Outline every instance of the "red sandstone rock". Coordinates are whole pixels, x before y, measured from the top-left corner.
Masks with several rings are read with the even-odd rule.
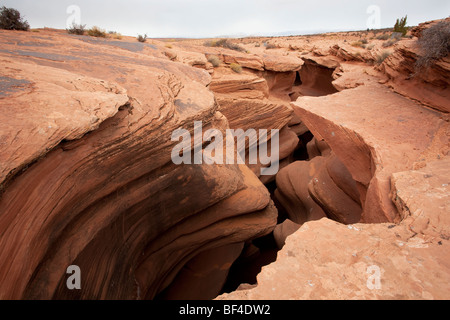
[[[260,161],[257,165],[248,164],[249,168],[257,175],[264,184],[274,181],[277,174],[281,169],[293,162],[293,153],[297,148],[299,144],[299,139],[296,133],[289,128],[291,127],[285,126],[279,131],[279,135],[278,140],[279,140],[278,155],[277,155],[279,163],[277,173],[270,175],[261,175],[261,168],[270,166],[268,165],[261,165]],[[272,151],[272,139],[267,144],[267,149]]]
[[[278,254],[277,261],[263,268],[257,279],[257,285],[220,296],[217,299],[345,299],[449,299],[450,263],[446,248],[450,245],[448,213],[450,204],[448,184],[450,180],[449,159],[441,154],[441,160],[417,163],[417,169],[393,173],[391,180],[391,197],[400,213],[402,221],[398,224],[352,224],[346,226],[324,218],[318,221],[307,222],[287,238],[286,243]],[[429,147],[422,155],[426,160],[432,153],[448,151],[449,143],[446,133],[449,127],[441,126]]]
[[[337,157],[333,153],[327,157],[324,163],[310,181],[308,189],[309,193],[316,203],[318,203],[328,217],[336,221],[346,224],[359,222],[361,218],[361,208],[358,190],[356,184],[347,169]]]
[[[159,298],[167,300],[205,300],[214,299],[223,287],[231,265],[241,253],[244,243],[237,243],[204,251],[197,255],[185,265],[178,273],[172,285],[170,285],[160,294]]]
[[[344,61],[359,61],[363,63],[364,59],[361,54],[363,51],[350,46],[344,45],[335,45],[330,48],[330,49],[329,53],[343,60]]]
[[[207,59],[204,54],[193,52],[189,52],[178,50],[176,52],[176,56],[174,60],[195,67],[206,69],[207,61]]]
[[[277,225],[274,230],[273,233],[275,241],[279,249],[282,249],[288,236],[292,234],[296,231],[301,227],[300,225],[295,223],[288,219],[285,220],[285,221],[280,224]]]
[[[290,219],[300,224],[310,220],[316,220],[326,215],[332,219],[346,224],[358,222],[361,217],[361,208],[358,190],[356,184],[347,169],[332,152],[328,157],[316,156],[310,161],[298,161],[289,165],[278,173],[277,178],[277,189],[274,196],[287,212]]]
[[[277,188],[275,192],[275,197],[277,200],[287,212],[289,219],[298,224],[301,224],[307,221],[319,219],[325,216],[325,214],[321,207],[317,204],[311,196],[308,189],[308,184],[323,164],[326,159],[323,157],[316,157],[310,161],[297,161],[292,163],[279,171],[276,177]]]
[[[257,130],[260,129],[280,129],[288,123],[293,111],[289,106],[266,99],[262,100],[254,99],[233,99],[232,97],[218,96],[217,98],[219,105],[219,111],[225,115],[229,122],[230,128],[237,129],[239,128],[245,131],[250,128]]]
[[[2,115],[1,137],[11,145],[1,153],[2,181],[8,175],[8,181],[0,197],[0,297],[4,299],[123,299],[152,298],[170,286],[176,286],[177,273],[188,263],[207,279],[223,277],[237,250],[231,244],[240,243],[271,232],[276,223],[276,210],[271,203],[269,193],[253,173],[244,165],[174,165],[171,160],[171,149],[177,143],[170,140],[173,130],[183,127],[193,131],[193,121],[202,120],[204,129],[216,128],[224,132],[229,123],[219,112],[213,93],[206,86],[212,81],[207,71],[187,65],[189,61],[173,62],[152,44],[137,43],[133,40],[113,41],[49,31],[34,33],[0,31],[1,59],[8,63],[1,67],[1,105],[9,107]],[[228,262],[217,269],[212,261],[197,265],[194,258],[216,248],[227,248]],[[81,268],[81,290],[68,290],[66,286],[66,268],[73,263]],[[216,287],[207,292],[201,287],[188,293],[191,298],[204,292],[206,298],[218,293],[220,288]]]
[[[399,217],[396,209],[389,198],[390,185],[389,180],[392,173],[412,168],[414,162],[419,161],[421,156],[431,144],[434,135],[440,127],[449,125],[439,119],[439,115],[434,112],[427,110],[410,100],[397,95],[380,85],[373,84],[346,90],[330,96],[320,97],[301,97],[293,106],[296,113],[313,133],[317,139],[324,139],[337,156],[348,169],[357,185],[363,210],[362,221],[367,222],[398,221]]]
[[[429,162],[422,168],[410,171],[394,173],[391,180],[392,189],[391,194],[392,199],[399,211],[405,223],[409,223],[409,229],[413,232],[429,236],[446,240],[450,239],[450,222],[448,212],[450,212],[450,196],[449,177],[450,159],[448,156],[443,159]]]
[[[446,18],[448,19],[441,19],[424,22],[410,29],[410,32],[412,36],[419,38],[421,37],[423,30],[427,29],[432,26],[438,23],[443,20],[450,20],[450,18]]]
[[[209,87],[213,92],[221,94],[232,94],[233,98],[253,99],[257,99],[262,100],[269,97],[269,89],[266,80],[262,78],[252,75],[242,75],[232,74],[230,75],[223,75],[219,77],[213,79]]]
[[[257,55],[253,55],[238,53],[232,52],[234,53],[222,53],[223,61],[228,64],[235,63],[236,63],[246,68],[263,71],[264,69],[264,63],[262,59],[258,56]]]
[[[383,63],[379,68],[382,71],[387,75],[389,80],[387,84],[393,87],[396,92],[419,101],[424,104],[432,108],[446,113],[450,112],[450,89],[449,91],[450,81],[448,75],[450,71],[450,56],[445,57],[437,61],[433,62],[430,66],[418,71],[416,67],[417,58],[421,54],[416,40],[403,41],[396,46],[395,50]]]
[[[307,143],[307,150],[309,158],[310,159],[311,159],[317,156],[327,156],[330,154],[331,150],[327,143],[324,140],[320,141],[315,137],[313,137],[313,139]]]
[[[292,92],[294,81],[295,81],[296,73],[295,71],[280,72],[268,71],[264,71],[261,75],[267,81],[269,89],[269,94],[272,99],[277,100],[281,100],[286,102],[290,102],[292,100],[290,96]]]
[[[62,141],[77,140],[87,133],[98,128],[103,121],[114,116],[128,101],[126,90],[114,84],[101,80],[75,74],[64,70],[19,62],[5,58],[0,66],[1,82],[2,91],[0,95],[2,110],[0,114],[0,120],[2,124],[2,148],[0,148],[0,186],[7,183],[12,177],[34,161],[42,157]],[[55,98],[54,92],[59,93]]]
[[[245,243],[271,232],[281,250],[275,263],[263,268],[256,286],[232,293],[227,298],[274,299],[359,299],[448,298],[450,266],[446,249],[449,245],[448,156],[450,150],[448,117],[424,108],[422,104],[447,113],[448,62],[445,58],[414,78],[409,77],[418,53],[411,40],[401,40],[381,67],[395,91],[421,102],[413,102],[378,84],[386,80],[365,62],[373,62],[382,42],[377,40],[373,51],[347,45],[361,35],[337,35],[280,38],[273,41],[280,49],[270,50],[254,46],[251,39],[241,39],[250,54],[219,48],[203,47],[203,40],[181,41],[172,46],[156,40],[143,44],[130,39],[115,41],[42,30],[38,34],[0,31],[1,52],[0,81],[0,104],[8,106],[3,114],[0,137],[6,148],[0,150],[0,165],[4,189],[0,201],[0,298],[82,298],[86,299],[177,298],[210,299],[218,293],[230,267]],[[194,120],[203,120],[204,129],[251,128],[279,128],[282,156],[275,197],[293,221],[276,226],[276,211],[263,184],[275,177],[258,177],[245,165],[217,166],[174,166],[170,160],[170,132],[181,126],[192,130]],[[65,269],[70,263],[81,266],[83,292],[67,291]],[[300,135],[310,130],[315,136],[307,147],[310,161],[291,161]],[[369,280],[375,266],[381,271],[381,288],[375,288]],[[204,56],[217,55],[226,64],[214,69]],[[344,223],[367,222],[396,221],[398,225],[390,223],[344,225],[325,219],[325,215]],[[236,74],[226,65],[233,62],[245,67],[242,74]],[[295,117],[286,102],[298,99]],[[58,125],[45,128],[48,120]],[[74,102],[70,109],[64,102]]]
[[[216,299],[236,300],[295,299],[345,300],[352,299],[364,300],[375,299],[448,299],[450,290],[450,273],[448,252],[449,241],[442,238],[430,237],[410,231],[406,224],[397,225],[391,224],[365,224],[343,225],[328,219],[324,218],[320,220],[308,222],[293,234],[288,237],[283,248],[278,254],[277,261],[263,268],[257,279],[257,286],[221,295]]]
[[[299,92],[301,96],[320,96],[330,94],[337,92],[336,88],[332,85],[333,78],[333,74],[340,64],[335,61],[315,58],[317,59],[304,59],[304,64],[300,70],[299,75],[302,83],[299,87]]]
[[[282,72],[297,71],[301,68],[303,64],[303,60],[295,56],[290,56],[271,54],[264,54],[262,57],[264,64],[264,69],[266,70],[278,72]]]

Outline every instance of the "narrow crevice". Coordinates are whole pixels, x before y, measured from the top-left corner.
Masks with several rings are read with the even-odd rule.
[[[253,285],[257,285],[257,276],[263,267],[275,261],[276,261],[278,251],[281,250],[277,245],[274,236],[272,232],[267,235],[253,240],[245,244],[244,248],[241,254],[231,267],[225,284],[222,289],[221,294],[235,291],[239,286],[244,284]],[[303,161],[309,159],[306,147],[307,143],[312,140],[313,136],[309,131],[299,136],[299,144],[293,154],[293,161]],[[265,185],[270,194],[272,200],[278,211],[277,224],[283,223],[288,217],[287,212],[277,200],[274,194],[277,187],[275,179]]]
[[[293,162],[296,161],[304,161],[309,159],[309,156],[307,150],[307,143],[308,143],[312,140],[314,136],[313,135],[310,131],[307,131],[307,132],[299,136],[299,143],[298,147],[294,150],[293,157]]]
[[[219,295],[239,290],[239,288],[257,285],[257,277],[263,267],[268,265],[276,261],[278,252],[281,246],[273,231],[266,235],[252,240],[246,241],[238,257],[234,259],[224,281],[222,288],[218,294]],[[332,76],[334,69],[320,65],[313,61],[307,60],[300,71],[282,74],[271,73],[267,72],[265,77],[269,84],[269,88],[272,95],[279,95],[280,97],[287,94],[291,101],[295,101],[298,97],[305,96],[321,96],[331,94],[338,92],[332,84],[333,79]],[[310,155],[308,154],[307,145],[314,137],[310,131],[297,130],[302,133],[298,135],[299,140],[298,144],[289,157],[289,163],[300,161],[310,161]],[[288,217],[288,213],[275,195],[275,191],[277,188],[276,179],[273,179],[265,185],[278,212],[277,221],[277,225],[282,224]],[[157,295],[155,299],[166,299],[171,295],[166,295],[166,290]],[[197,256],[185,264],[188,265],[194,261],[202,261],[203,257]],[[183,287],[184,283],[179,283],[174,286]],[[211,286],[217,286],[217,283],[211,283]],[[282,83],[277,85],[278,82]]]
[[[257,275],[261,272],[262,267],[276,261],[278,249],[272,232],[266,236],[255,239],[245,244],[244,248],[241,254],[231,267],[225,284],[222,289],[221,293],[229,293],[235,291],[240,285],[244,284],[257,285]]]

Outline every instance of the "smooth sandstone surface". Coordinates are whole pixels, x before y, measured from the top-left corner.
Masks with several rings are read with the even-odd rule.
[[[416,170],[399,172],[392,175],[392,191],[391,196],[402,216],[402,221],[398,224],[387,223],[373,224],[354,224],[344,225],[326,218],[304,223],[299,230],[286,238],[286,243],[278,254],[276,262],[266,266],[258,276],[258,285],[248,289],[243,286],[237,291],[219,296],[217,299],[287,299],[336,299],[340,300],[359,299],[449,299],[450,261],[447,253],[450,245],[448,213],[450,204],[449,191],[450,174],[449,169],[449,157],[440,160],[428,162],[426,166]]]
[[[150,40],[143,44],[130,37],[118,40],[68,35],[65,31],[42,29],[37,32],[0,31],[0,147],[0,297],[10,299],[211,299],[220,293],[234,262],[250,254],[254,262],[264,258],[252,240],[270,234],[279,250],[276,261],[262,268],[255,285],[242,284],[236,292],[221,295],[217,299],[448,299],[450,278],[449,245],[449,172],[450,128],[448,114],[448,57],[438,60],[427,71],[410,78],[418,54],[414,39],[403,39],[389,49],[393,53],[379,66],[372,66],[383,49],[383,40],[370,39],[371,49],[350,45],[362,36],[357,32],[298,37],[231,39],[247,52],[204,46],[204,40]],[[177,142],[170,139],[172,131],[181,127],[193,132],[193,122],[201,120],[205,129],[280,129],[280,171],[274,176],[259,176],[260,165],[174,165],[169,156]],[[83,291],[69,291],[65,284],[67,266],[73,264],[81,266]],[[417,36],[435,22],[421,25],[412,33]],[[242,74],[230,70],[231,62],[242,65]],[[214,54],[221,62],[216,68],[207,60]],[[277,212],[288,215],[282,224]],[[276,190],[271,195],[263,183]],[[265,47],[270,42],[275,49]]]
[[[317,139],[324,139],[336,155],[348,169],[357,184],[360,195],[360,201],[363,207],[362,222],[376,222],[399,221],[398,213],[389,198],[390,179],[391,173],[412,169],[415,162],[420,161],[422,156],[432,144],[434,136],[442,126],[448,129],[448,122],[442,120],[439,113],[425,109],[415,102],[399,95],[385,87],[376,83],[372,83],[352,89],[345,90],[330,96],[318,97],[301,97],[293,105],[294,111],[311,131]]]
[[[307,222],[296,232],[287,238],[285,246],[278,254],[276,262],[266,266],[258,276],[258,285],[251,289],[244,289],[220,296],[216,299],[274,300],[335,299],[342,300],[365,299],[448,299],[449,295],[450,266],[447,255],[449,241],[439,238],[429,238],[413,233],[405,226],[386,223],[380,224],[363,224],[343,225],[323,217],[321,220]]]
[[[449,104],[440,88],[445,88],[443,76],[448,78],[448,68],[443,67],[447,58],[440,60],[426,73],[413,80],[406,79],[416,58],[409,60],[408,52],[402,48],[413,48],[413,41],[403,40],[395,46],[393,55],[378,69],[388,75],[388,86],[378,85],[386,82],[382,76],[365,67],[361,62],[371,60],[369,53],[341,44],[330,49],[328,53],[341,59],[342,74],[333,82],[341,92],[326,97],[301,97],[292,105],[297,116],[315,135],[308,147],[309,161],[297,161],[282,169],[278,175],[275,196],[285,209],[305,211],[305,199],[314,198],[314,189],[304,190],[318,172],[327,172],[315,185],[328,187],[327,175],[340,182],[348,197],[363,205],[361,223],[342,224],[337,222],[338,217],[318,218],[306,217],[302,212],[299,231],[282,232],[289,226],[295,229],[293,222],[284,222],[276,227],[274,233],[281,249],[275,262],[264,267],[258,276],[256,285],[250,287],[244,284],[234,292],[221,295],[217,299],[449,299],[450,260],[447,253],[449,244],[448,225],[450,173],[448,159],[450,140],[449,120],[446,114]],[[333,153],[324,155],[318,146],[318,142],[327,144]],[[336,155],[340,161],[325,171],[327,160]],[[353,181],[339,174],[342,164],[350,173]],[[316,197],[309,206],[316,204],[327,206]],[[315,50],[318,55],[327,53],[322,47]],[[356,182],[357,190],[350,186]]]
[[[229,248],[228,268],[236,257],[236,245],[270,232],[276,225],[276,210],[271,203],[269,194],[257,177],[245,166],[175,166],[171,160],[171,151],[176,142],[171,140],[172,131],[183,126],[192,132],[194,121],[201,120],[205,130],[215,128],[223,132],[228,128],[228,120],[220,113],[213,93],[207,87],[212,79],[207,71],[194,67],[196,58],[173,61],[163,54],[163,45],[110,40],[68,35],[64,32],[43,30],[37,33],[1,31],[1,88],[2,128],[1,178],[8,179],[0,198],[0,296],[5,299],[151,299],[170,285],[178,273],[190,260],[215,248]],[[77,264],[83,272],[81,291],[69,291],[65,285],[67,266]],[[213,260],[205,260],[202,265],[192,262],[206,278],[211,274],[200,270],[214,270]],[[199,286],[197,295],[210,298],[221,288],[207,292]],[[226,267],[214,275],[222,282],[226,276]]]

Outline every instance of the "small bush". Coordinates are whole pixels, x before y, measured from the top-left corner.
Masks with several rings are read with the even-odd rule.
[[[20,14],[21,13],[17,10],[12,8],[6,8],[4,5],[0,10],[0,29],[13,30],[17,30],[28,31],[30,27],[27,21],[24,21]]]
[[[113,39],[121,40],[122,38],[122,37],[121,33],[120,33],[113,31],[109,31],[108,34],[109,37]]]
[[[383,43],[382,46],[384,48],[389,47],[393,45],[399,41],[396,39],[389,39],[389,40]]]
[[[267,50],[270,49],[275,49],[280,48],[276,45],[271,43],[267,43],[265,46],[265,47]]]
[[[217,41],[215,40],[208,40],[204,42],[203,45],[209,47],[216,47],[217,45]]]
[[[423,31],[421,36],[417,41],[420,51],[420,56],[416,62],[416,69],[419,70],[426,67],[430,66],[434,61],[442,58],[447,56],[450,52],[450,21],[441,21],[427,29]]]
[[[394,26],[394,32],[396,32],[401,33],[404,37],[409,29],[406,27],[407,20],[407,16],[404,17],[400,19],[397,19],[396,22]]]
[[[367,50],[372,50],[374,48],[375,44],[368,44],[366,47]]]
[[[387,40],[391,37],[390,36],[388,33],[384,33],[382,34],[377,36],[376,39],[381,40]]]
[[[352,42],[351,45],[354,47],[359,47],[363,48],[366,46],[360,41],[354,41],[356,42]]]
[[[389,56],[393,53],[391,51],[385,50],[386,51],[382,51],[381,54],[378,55],[376,59],[376,63],[379,65]]]
[[[90,36],[97,37],[101,37],[106,38],[107,36],[107,35],[106,31],[96,26],[95,26],[88,30],[87,29],[87,34]]]
[[[237,51],[242,52],[246,52],[246,49],[238,45],[231,42],[227,39],[222,39],[218,40],[213,40],[207,41],[203,44],[206,46],[211,47],[221,47]]]
[[[208,57],[208,62],[210,62],[213,66],[214,67],[219,67],[221,62],[221,61],[218,56],[212,55]]]
[[[260,47],[260,43],[258,41],[256,44],[255,42],[255,47]]]
[[[238,73],[242,73],[242,68],[239,64],[235,63],[231,63],[230,66],[230,67],[234,72]]]
[[[362,39],[361,42],[363,44],[368,44],[368,40],[366,39]]]
[[[145,36],[139,35],[138,35],[137,39],[138,41],[143,43],[146,42],[147,38],[147,34],[143,35]]]
[[[401,32],[393,32],[390,37],[390,39],[401,40],[402,36],[403,36]]]
[[[84,35],[85,31],[85,29],[86,25],[77,24],[74,22],[73,21],[71,28],[67,29],[66,29],[69,34]]]

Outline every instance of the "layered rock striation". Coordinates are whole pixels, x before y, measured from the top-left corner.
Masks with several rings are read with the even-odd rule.
[[[2,87],[15,90],[3,90],[0,98],[2,113],[1,183],[3,188],[0,200],[0,294],[2,299],[152,299],[163,292],[167,298],[180,296],[169,293],[181,277],[185,284],[202,274],[207,279],[215,278],[217,285],[209,290],[199,287],[180,297],[213,298],[220,290],[220,283],[225,281],[228,269],[245,241],[269,233],[276,224],[276,210],[266,189],[245,165],[175,165],[171,160],[171,150],[178,141],[171,141],[171,132],[180,127],[193,132],[193,121],[202,120],[204,130],[214,128],[223,132],[228,128],[228,120],[220,113],[214,96],[206,86],[212,81],[207,71],[173,61],[159,53],[156,46],[114,41],[71,36],[49,31],[33,34],[2,31],[0,35],[2,67]],[[71,265],[78,265],[81,271],[81,290],[68,290],[66,269]],[[219,249],[224,253],[222,263],[197,257],[213,257]],[[182,272],[185,265],[198,274],[190,275]]]

